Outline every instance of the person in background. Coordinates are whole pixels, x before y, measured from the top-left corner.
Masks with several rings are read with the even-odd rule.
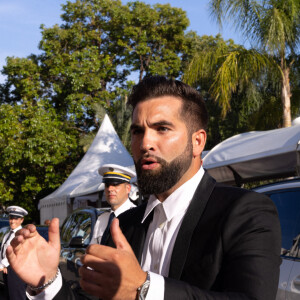
[[[49,226],[51,221],[48,219],[47,218],[44,222],[44,225]]]
[[[3,238],[1,246],[0,255],[1,255],[0,260],[0,271],[2,271],[6,290],[6,298],[13,300],[19,300],[26,299],[26,284],[21,280],[10,266],[6,256],[6,249],[10,244],[11,240],[15,237],[15,233],[22,228],[21,224],[23,223],[25,216],[29,213],[21,207],[17,206],[9,206],[6,211],[9,216],[9,220],[10,230]]]
[[[129,168],[114,164],[106,164],[99,168],[99,173],[102,177],[102,181],[105,185],[104,191],[106,200],[110,206],[110,211],[105,212],[101,214],[98,218],[94,228],[93,235],[90,244],[101,244],[105,245],[107,241],[111,223],[114,218],[119,216],[123,212],[137,206],[129,199],[129,195],[131,188],[130,180],[137,174]]]
[[[208,116],[204,101],[198,91],[179,81],[158,76],[145,78],[134,87],[128,101],[133,107],[131,131],[131,149],[136,168],[139,189],[143,195],[150,195],[148,201],[137,207],[126,211],[113,221],[110,227],[111,234],[108,238],[106,245],[93,244],[88,247],[85,255],[80,259],[84,266],[79,269],[81,277],[80,286],[88,293],[102,299],[177,300],[186,299],[243,300],[241,299],[274,300],[277,292],[280,266],[281,234],[278,214],[274,204],[269,197],[255,192],[218,183],[203,169],[201,154],[205,147]],[[38,290],[38,299],[53,299],[57,300],[74,299],[72,292],[62,280],[58,273],[58,266],[60,245],[58,219],[53,219],[49,227],[49,244],[40,237],[33,225],[29,225],[20,231],[7,250],[9,260],[15,270],[33,289]],[[34,276],[27,273],[27,269],[35,269]],[[42,261],[37,258],[42,256],[49,258]]]

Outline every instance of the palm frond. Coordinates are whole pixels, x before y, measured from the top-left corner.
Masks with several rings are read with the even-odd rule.
[[[238,86],[241,88],[247,85],[252,80],[259,77],[262,71],[273,63],[269,58],[269,57],[254,50],[239,49],[234,51],[229,52],[226,56],[226,58],[218,70],[216,74],[215,79],[211,87],[210,91],[212,95],[219,103],[222,108],[222,116],[225,117],[227,113],[230,109],[230,101],[232,94],[236,92]]]

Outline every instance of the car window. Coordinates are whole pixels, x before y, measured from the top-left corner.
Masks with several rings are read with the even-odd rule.
[[[67,245],[73,237],[78,236],[84,237],[83,238],[84,244],[87,245],[89,244],[91,236],[90,237],[91,229],[91,216],[89,213],[79,212],[81,213],[76,213],[71,215],[66,221],[63,225],[61,231],[61,240],[64,245]]]
[[[1,244],[4,236],[10,229],[9,225],[8,227],[2,227],[0,230],[0,246]]]
[[[69,229],[70,231],[70,226],[69,226],[72,222],[74,215],[71,215],[65,220],[62,226],[60,231],[61,233],[61,243],[65,245],[67,245],[69,242],[70,236]]]
[[[7,219],[1,219],[0,222],[0,228],[4,227],[9,226],[9,220]]]
[[[289,250],[293,245],[295,239],[300,233],[300,189],[292,189],[288,190],[283,190],[272,192],[268,192],[267,195],[272,199],[276,206],[278,211],[281,225],[282,237],[282,248]]]

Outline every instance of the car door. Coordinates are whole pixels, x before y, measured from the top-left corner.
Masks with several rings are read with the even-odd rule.
[[[280,269],[280,274],[278,290],[276,300],[300,300],[300,252],[299,248],[300,234],[300,188],[293,188],[289,189],[281,189],[265,193],[273,200],[277,208],[281,225],[282,237],[282,263]]]
[[[286,299],[289,300],[299,300],[300,298],[300,258],[298,258],[293,261],[293,263],[289,279],[287,286],[286,293]]]
[[[291,265],[290,271],[291,270],[289,278],[286,289],[286,299],[289,300],[296,300],[300,299],[300,234],[297,234],[299,235],[295,237],[293,241],[293,245],[292,247],[287,254],[288,256],[289,254],[289,258]]]
[[[61,244],[62,246],[60,258],[60,267],[62,274],[64,278],[72,288],[72,289],[76,289],[78,293],[83,293],[80,288],[79,283],[79,272],[78,274],[80,257],[85,253],[86,248],[89,244],[90,240],[92,236],[92,230],[94,226],[96,219],[97,214],[95,209],[84,209],[75,212],[67,218],[62,226],[61,231]]]
[[[9,232],[10,228],[9,226],[5,227],[0,228],[0,249],[3,241],[4,243],[3,239],[5,235],[5,234]],[[3,276],[3,272],[0,272],[0,284],[4,284]]]

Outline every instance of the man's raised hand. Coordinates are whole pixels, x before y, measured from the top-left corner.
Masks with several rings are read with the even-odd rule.
[[[60,247],[59,220],[55,218],[53,218],[49,226],[49,240],[48,242],[42,237],[38,233],[35,226],[31,224],[26,226],[17,232],[16,235],[12,241],[10,246],[8,246],[6,254],[11,266],[21,279],[28,284],[34,287],[40,286],[54,277],[55,277],[59,263]]]
[[[119,226],[119,221],[116,217],[111,224],[111,232],[113,240],[117,249],[106,246],[94,244],[88,247],[85,255],[81,259],[84,266],[80,268],[80,274],[82,278],[80,282],[82,288],[90,294],[100,297],[102,299],[136,299],[137,288],[145,282],[147,274],[141,268],[133,252],[131,247],[122,232]]]

